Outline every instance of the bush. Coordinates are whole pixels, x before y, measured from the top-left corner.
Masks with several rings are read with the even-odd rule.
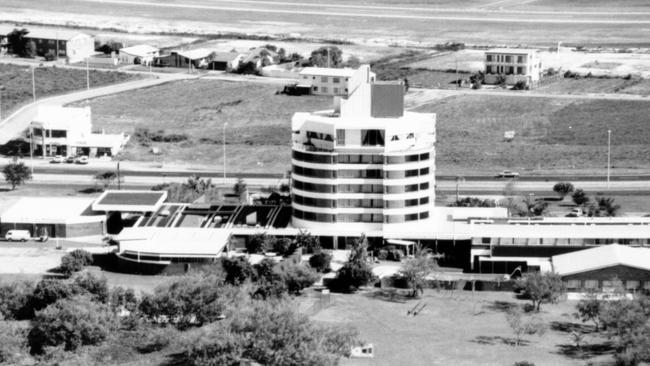
[[[269,241],[269,236],[264,233],[259,233],[249,237],[246,241],[246,249],[249,254],[254,254],[261,253],[265,251],[267,242]]]
[[[75,276],[73,282],[73,286],[77,289],[83,292],[87,292],[91,297],[93,301],[97,301],[106,304],[108,301],[109,295],[109,291],[106,278],[101,276],[101,278],[97,277],[91,273],[85,273]]]
[[[380,249],[382,250],[379,250],[377,255],[376,255],[379,260],[387,260],[388,256],[388,251],[384,249]]]
[[[287,238],[280,238],[282,239],[275,240],[273,243],[273,251],[279,255],[284,256],[288,256],[292,254],[295,250],[295,248],[292,244],[291,240]]]
[[[77,249],[63,256],[61,260],[61,264],[59,268],[60,272],[68,276],[75,272],[82,270],[86,266],[92,264],[92,256],[88,251]]]
[[[60,300],[37,313],[32,323],[32,328],[28,335],[28,342],[32,353],[38,354],[43,353],[44,347],[51,347],[64,346],[65,351],[73,351],[83,345],[95,345],[103,341],[112,331],[115,320],[110,310],[105,305],[94,302],[88,297],[76,297]]]
[[[27,353],[25,349],[25,330],[15,323],[2,321],[0,319],[0,365],[18,365],[20,360],[23,359],[22,354]]]
[[[45,308],[54,303],[60,300],[72,297],[76,294],[78,294],[78,290],[73,286],[61,280],[43,279],[37,284],[30,298],[28,307],[29,317],[30,318],[34,316],[35,312]]]
[[[252,278],[254,273],[253,266],[249,263],[247,259],[243,257],[237,257],[233,258],[222,258],[222,266],[226,274],[225,281],[230,284],[235,285],[239,285]]]
[[[137,344],[135,348],[141,353],[150,353],[159,351],[169,346],[179,335],[177,329],[170,327],[162,327],[160,328],[154,327],[146,330],[142,337],[137,340]]]
[[[0,285],[0,320],[3,319],[16,320],[25,319],[30,317],[28,309],[29,304],[34,288],[34,283],[26,281],[7,283]]]
[[[478,80],[472,84],[472,89],[477,90],[482,88],[482,81]]]
[[[387,260],[396,261],[401,261],[404,255],[402,251],[398,249],[393,249],[389,251],[388,250]]]
[[[527,82],[525,81],[518,81],[513,85],[512,90],[528,90],[529,88],[529,86]]]
[[[322,252],[313,255],[310,257],[309,262],[310,266],[318,272],[322,273],[326,273],[330,271],[330,264],[332,257],[329,253]]]
[[[281,280],[285,283],[288,292],[291,294],[299,295],[303,289],[310,286],[320,278],[315,271],[304,265],[300,264],[296,264],[290,261],[286,261],[279,264],[276,268],[276,272]]]

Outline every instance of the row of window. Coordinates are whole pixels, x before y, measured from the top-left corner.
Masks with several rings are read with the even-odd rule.
[[[403,215],[392,215],[370,214],[325,214],[293,209],[293,216],[298,219],[310,221],[329,223],[344,222],[380,223],[396,223],[414,221],[429,218],[429,211],[418,213]]]
[[[327,141],[333,141],[333,139],[332,135],[324,133],[311,131],[306,131],[306,137],[308,138],[312,138],[319,139]]]
[[[487,57],[487,61],[490,62],[494,61],[495,62],[501,62],[512,63],[515,58],[515,56],[507,55],[492,55],[488,54]],[[521,55],[517,56],[516,57],[516,62],[519,63],[524,63],[525,61],[525,56]]]
[[[320,198],[306,197],[294,194],[292,197],[292,201],[298,204],[306,206],[326,208],[392,208],[398,208],[411,207],[419,205],[424,205],[429,203],[429,197],[425,197],[403,200],[395,200],[369,199],[324,199]]]
[[[361,129],[360,132],[361,142],[360,140],[361,146],[384,146],[384,130],[377,130],[373,129],[371,130]],[[346,146],[346,130],[342,129],[336,129],[337,141],[337,146]],[[347,141],[352,145],[358,145],[360,141]]]
[[[417,184],[401,185],[388,185],[384,186],[380,185],[354,184],[344,184],[338,185],[320,184],[304,182],[294,179],[292,179],[293,188],[307,192],[324,193],[375,193],[394,194],[412,192],[429,189],[429,182],[425,182]]]
[[[646,290],[650,290],[650,281],[628,280],[624,281],[617,282],[619,281],[605,280],[601,281],[597,280],[566,280],[565,283],[567,289],[587,289],[610,288],[616,288],[620,282],[622,282],[626,290],[634,290],[642,288]],[[599,283],[602,282],[602,285]]]
[[[332,83],[339,84],[337,83],[341,83],[342,79],[339,77],[332,77]],[[327,76],[321,76],[320,79],[321,82],[326,83],[329,81],[329,77]],[[309,78],[309,76],[305,75],[303,75],[303,79],[305,79],[305,80]],[[312,80],[316,80],[316,76],[312,76]],[[348,78],[345,78],[345,81],[348,81]]]
[[[67,131],[65,130],[50,130],[46,129],[45,132],[45,137],[48,138],[66,138],[67,136]],[[39,128],[33,128],[33,136],[38,137],[42,137],[43,135],[43,129]]]
[[[419,169],[415,169],[394,171],[384,171],[380,169],[366,169],[354,170],[350,169],[334,170],[329,170],[308,168],[294,165],[293,168],[293,173],[306,177],[323,178],[331,179],[338,178],[369,179],[399,179],[422,176],[426,176],[430,173],[430,169],[428,167]]]
[[[340,163],[341,164],[400,164],[412,162],[427,161],[431,158],[429,153],[416,154],[400,156],[386,156],[374,154],[373,155],[365,154],[346,154],[332,155],[314,154],[298,151],[292,151],[292,158],[296,160],[313,163],[334,164]]]
[[[489,73],[502,73],[508,75],[526,75],[526,68],[524,67],[516,67],[516,68],[512,66],[494,66],[488,65],[486,68],[486,72]]]

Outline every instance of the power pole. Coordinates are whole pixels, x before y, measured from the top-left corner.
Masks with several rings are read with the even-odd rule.
[[[607,165],[607,188],[609,191],[610,185],[610,179],[611,159],[611,130],[608,130],[608,146]]]
[[[90,88],[89,73],[89,59],[87,56],[86,61],[86,72],[87,90],[91,89]]]
[[[117,165],[117,182],[118,190],[122,189],[121,188],[121,184],[120,179],[121,179],[120,174],[120,163],[118,160]]]

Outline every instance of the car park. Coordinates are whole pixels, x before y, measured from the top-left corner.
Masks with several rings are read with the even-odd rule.
[[[505,170],[497,174],[497,178],[517,178],[519,177],[519,173],[513,171]]]
[[[50,163],[54,163],[59,164],[57,163],[62,163],[66,160],[60,155],[55,155],[50,161]]]
[[[10,241],[20,241],[24,242],[30,239],[32,239],[28,230],[9,230],[5,235],[5,240]]]
[[[88,157],[86,156],[80,156],[76,158],[75,161],[76,164],[88,164]]]

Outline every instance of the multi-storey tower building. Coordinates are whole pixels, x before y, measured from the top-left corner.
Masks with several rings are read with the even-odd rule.
[[[402,84],[371,82],[367,72],[365,81],[359,84],[348,99],[335,98],[333,110],[294,114],[292,121],[292,186],[293,226],[304,228],[354,229],[360,232],[383,230],[386,225],[417,222],[428,219],[434,206],[435,162],[435,114],[404,112],[404,88]]]

